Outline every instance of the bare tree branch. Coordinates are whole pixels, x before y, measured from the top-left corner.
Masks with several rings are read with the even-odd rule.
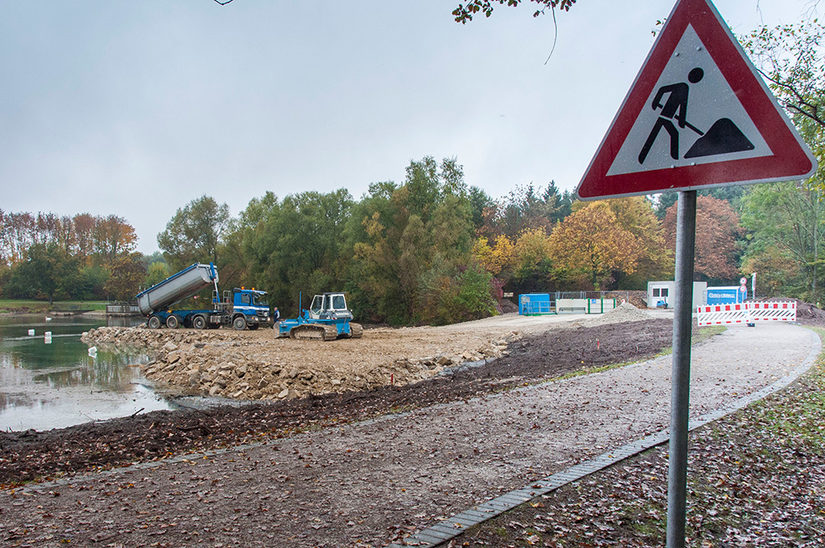
[[[784,89],[794,96],[799,104],[795,104],[789,101],[785,101],[787,107],[811,119],[821,126],[825,126],[825,121],[818,115],[819,105],[807,100],[796,88],[769,75],[760,69],[757,69],[767,80]]]

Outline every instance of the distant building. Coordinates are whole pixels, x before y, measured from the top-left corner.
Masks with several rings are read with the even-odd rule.
[[[649,281],[647,287],[647,304],[648,308],[672,308],[675,303],[675,281]],[[693,297],[692,308],[694,309],[698,306],[702,306],[706,304],[706,298],[707,282],[693,282]]]

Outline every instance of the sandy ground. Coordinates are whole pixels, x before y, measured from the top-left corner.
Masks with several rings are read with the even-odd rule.
[[[371,389],[392,384],[400,386],[430,378],[457,364],[501,357],[507,354],[507,344],[526,336],[551,329],[648,319],[652,315],[629,304],[603,315],[567,314],[529,317],[509,314],[442,327],[387,328],[367,329],[361,339],[341,339],[334,341],[300,341],[275,337],[274,329],[238,332],[228,329],[200,331],[192,329],[159,329],[103,327],[84,334],[83,340],[91,344],[134,345],[151,348],[156,360],[142,367],[144,375],[162,389],[176,393],[213,396],[246,400],[273,400]]]
[[[545,476],[613,447],[666,427],[669,418],[670,356],[636,365],[464,401],[430,407],[369,422],[303,434],[264,445],[238,449],[206,457],[194,455],[186,459],[76,478],[65,483],[0,494],[0,529],[6,544],[56,545],[60,543],[110,545],[381,546],[482,501]],[[793,325],[761,325],[755,329],[733,328],[693,350],[691,414],[702,414],[771,383],[808,357],[816,337],[811,332]]]

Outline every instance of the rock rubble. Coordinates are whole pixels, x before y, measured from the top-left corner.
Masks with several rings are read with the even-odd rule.
[[[445,368],[462,363],[506,356],[508,344],[521,338],[521,333],[469,330],[465,333],[429,327],[394,329],[384,328],[368,330],[362,339],[343,339],[335,341],[300,341],[276,338],[273,330],[245,331],[220,330],[164,329],[101,327],[83,334],[82,340],[89,344],[145,348],[153,359],[141,368],[145,377],[161,388],[176,393],[215,396],[246,400],[266,400],[289,399],[335,392],[367,390],[391,384],[404,385],[435,376]]]

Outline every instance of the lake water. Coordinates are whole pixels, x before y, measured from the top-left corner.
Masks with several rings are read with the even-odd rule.
[[[88,319],[81,317],[62,318],[58,316],[47,322],[44,316],[14,316],[0,318],[0,429],[13,431],[30,429],[45,430],[157,410],[170,409],[170,405],[147,386],[136,365],[148,362],[149,356],[140,352],[116,352],[99,349],[91,354],[88,346],[79,340],[83,332],[106,324],[105,320]],[[50,343],[45,342],[44,334],[49,330],[52,334]],[[132,320],[117,318],[121,325]],[[33,328],[34,336],[28,334]]]

